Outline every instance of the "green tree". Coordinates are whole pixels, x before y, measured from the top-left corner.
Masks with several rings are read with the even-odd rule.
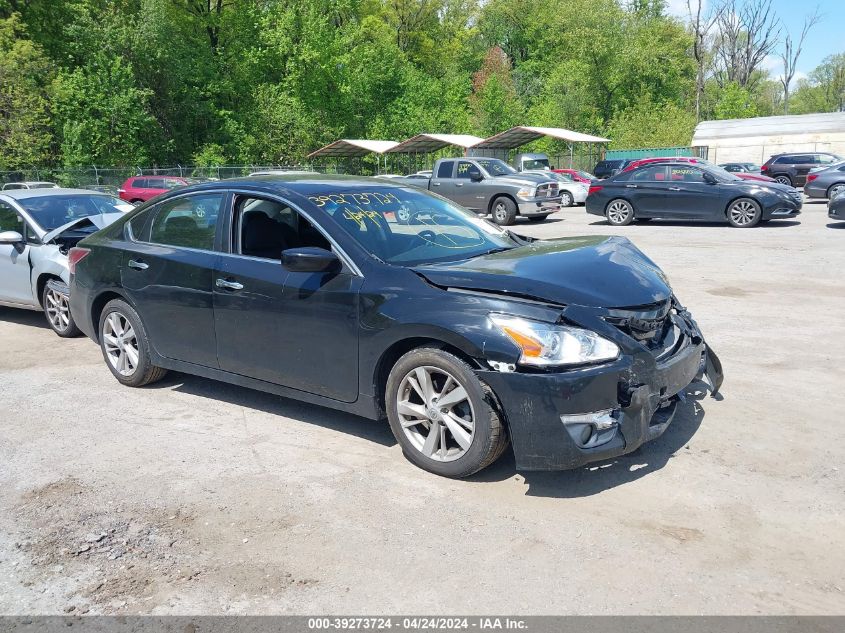
[[[631,148],[689,146],[696,123],[695,115],[692,111],[682,108],[671,102],[659,106],[647,100],[617,114],[610,125],[608,131],[612,148]]]
[[[52,139],[51,118],[47,88],[52,76],[51,64],[38,45],[28,39],[17,15],[0,20],[0,169],[6,170],[38,166],[49,162]]]
[[[758,115],[758,111],[757,106],[749,90],[740,86],[735,82],[730,82],[725,85],[717,102],[714,109],[714,114],[716,119],[730,119],[754,117]]]

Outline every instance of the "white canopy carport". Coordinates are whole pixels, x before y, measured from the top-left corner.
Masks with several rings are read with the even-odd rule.
[[[340,139],[310,153],[306,158],[309,160],[319,157],[361,157],[371,153],[382,154],[399,144],[395,141],[381,140],[351,139]]]
[[[462,134],[444,134],[422,133],[399,143],[386,151],[390,153],[427,153],[436,151],[444,148],[448,146],[454,146],[462,148],[465,150],[476,145],[484,140],[480,137]]]
[[[567,142],[570,146],[575,143],[608,143],[610,139],[559,128],[517,126],[499,133],[484,140],[473,147],[473,149],[513,149],[543,137],[548,137]]]

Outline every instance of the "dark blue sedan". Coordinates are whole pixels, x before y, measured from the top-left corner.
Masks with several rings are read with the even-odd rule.
[[[777,183],[767,183],[742,180],[717,167],[678,162],[674,163],[646,164],[634,170],[620,173],[590,187],[585,207],[588,213],[605,217],[611,225],[624,226],[635,220],[646,220],[657,218],[689,220],[724,221],[736,227],[747,228],[773,219],[793,217],[801,212],[802,200],[800,192],[793,188]]]

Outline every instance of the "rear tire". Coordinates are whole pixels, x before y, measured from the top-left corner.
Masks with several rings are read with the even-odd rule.
[[[561,206],[566,207],[570,207],[574,205],[574,198],[572,194],[568,191],[561,191]]]
[[[168,371],[151,363],[150,343],[140,317],[131,305],[119,298],[109,302],[104,308],[100,318],[98,331],[101,349],[107,366],[118,381],[126,386],[139,387],[161,380]]]
[[[488,386],[482,383],[466,363],[454,355],[441,349],[425,347],[409,351],[397,361],[389,375],[385,392],[385,406],[392,431],[406,458],[418,467],[438,475],[455,478],[466,477],[490,465],[501,455],[509,442],[493,393]]]
[[[41,299],[42,305],[48,324],[57,335],[64,338],[70,338],[79,336],[81,332],[74,322],[69,306],[67,295],[51,287],[51,281],[48,281],[43,288]]]
[[[845,191],[845,183],[836,183],[830,187],[827,191],[827,196],[829,200],[832,199],[838,195],[843,191]]]
[[[761,217],[761,208],[758,202],[751,198],[738,198],[730,203],[726,212],[729,223],[733,226],[739,228],[750,228],[759,224]]]
[[[514,223],[517,213],[517,207],[515,202],[509,198],[501,196],[493,200],[491,212],[493,220],[496,224],[503,226],[508,226]]]
[[[610,201],[606,208],[605,213],[608,223],[614,226],[624,226],[628,225],[634,220],[635,214],[632,204],[626,200],[621,198],[617,198]]]
[[[781,184],[787,185],[789,186],[793,186],[793,184],[791,178],[787,175],[782,174],[775,177],[775,181]]]

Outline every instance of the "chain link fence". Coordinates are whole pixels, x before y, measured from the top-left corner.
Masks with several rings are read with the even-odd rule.
[[[0,171],[0,186],[7,183],[30,181],[42,181],[53,182],[64,187],[109,187],[118,188],[131,176],[176,176],[185,178],[208,179],[224,179],[245,176],[258,171],[303,169],[303,167],[284,165],[251,165],[203,167],[188,165],[174,165],[176,166],[138,167],[106,167],[92,166],[88,167],[38,168],[10,171]]]

